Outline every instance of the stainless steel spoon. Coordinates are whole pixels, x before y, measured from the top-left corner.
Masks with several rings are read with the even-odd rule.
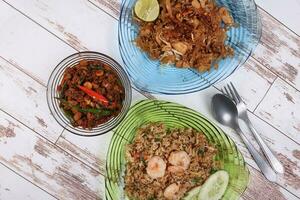
[[[220,94],[217,94],[213,96],[212,101],[212,112],[217,121],[218,121],[222,124],[230,127],[236,131],[240,136],[241,137],[252,156],[264,175],[268,180],[272,182],[276,182],[277,175],[268,163],[259,153],[255,148],[245,136],[243,132],[241,130],[238,123],[238,114],[237,109],[233,101],[224,95]]]

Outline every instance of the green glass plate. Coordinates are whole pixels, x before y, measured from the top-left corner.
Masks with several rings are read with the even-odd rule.
[[[209,141],[215,145],[218,150],[216,158],[221,163],[221,167],[229,173],[230,179],[228,187],[222,199],[227,200],[233,200],[238,199],[247,187],[249,179],[249,173],[242,155],[237,148],[233,141],[219,128],[199,113],[195,111],[178,104],[159,100],[143,100],[136,104],[132,107],[123,121],[119,125],[115,131],[110,144],[107,156],[106,168],[105,191],[106,199],[118,200],[125,199],[124,189],[124,181],[123,177],[125,173],[125,166],[126,162],[125,157],[125,147],[134,140],[137,129],[144,124],[151,122],[163,122],[168,127],[190,127],[204,133]]]

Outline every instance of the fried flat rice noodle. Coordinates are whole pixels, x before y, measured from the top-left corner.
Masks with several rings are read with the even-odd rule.
[[[175,184],[180,187],[176,199],[180,199],[188,191],[195,187],[203,184],[205,180],[209,177],[213,170],[218,168],[218,163],[213,159],[217,152],[216,148],[208,142],[204,134],[190,128],[178,129],[179,128],[170,129],[166,128],[163,123],[152,123],[143,126],[137,130],[137,134],[132,144],[128,145],[126,149],[126,157],[125,188],[126,195],[131,199],[147,200],[158,199],[166,199],[164,196],[164,191],[169,186]],[[169,157],[173,152],[186,152],[190,159],[190,162],[187,169],[175,173],[168,170],[171,164],[167,161],[174,158]],[[147,166],[150,159],[158,157],[163,160],[159,162],[165,162],[167,166],[163,177],[154,178],[147,174]]]
[[[213,0],[159,0],[160,8],[160,13],[158,18],[153,22],[145,22],[137,19],[136,22],[139,26],[139,33],[135,41],[138,47],[145,51],[153,59],[158,59],[163,63],[175,64],[178,68],[191,67],[201,71],[207,71],[212,67],[218,68],[218,61],[229,56],[233,56],[234,52],[232,48],[224,43],[227,38],[226,31],[235,24],[234,23],[233,19],[226,8],[217,6]]]

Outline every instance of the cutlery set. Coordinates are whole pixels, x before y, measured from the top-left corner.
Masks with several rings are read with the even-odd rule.
[[[217,94],[213,96],[212,101],[212,112],[217,121],[224,125],[230,127],[236,131],[240,136],[251,154],[256,163],[264,175],[268,180],[272,182],[276,182],[277,173],[281,174],[284,173],[284,168],[278,159],[264,141],[254,127],[249,118],[247,113],[247,109],[246,105],[237,91],[233,84],[231,82],[220,91],[224,94]],[[266,159],[265,159],[247,138],[241,129],[239,124],[238,119],[240,119],[244,121],[251,131],[263,152]]]

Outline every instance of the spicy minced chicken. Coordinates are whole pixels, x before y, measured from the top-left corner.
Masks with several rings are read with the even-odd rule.
[[[122,108],[122,104],[125,97],[125,91],[117,74],[110,66],[98,60],[81,60],[77,65],[67,68],[64,72],[63,77],[57,89],[59,94],[58,99],[61,107],[68,118],[74,127],[81,126],[79,127],[90,129],[108,121],[113,117],[118,115]]]
[[[216,148],[208,142],[204,134],[191,128],[176,128],[170,129],[165,127],[164,123],[150,123],[139,128],[133,142],[126,147],[126,154],[125,191],[127,196],[131,199],[143,200],[158,199],[170,199],[174,200],[182,198],[186,192],[195,187],[202,185],[205,181],[218,167],[218,163],[213,159],[217,152]]]
[[[146,52],[153,59],[159,59],[162,63],[175,64],[176,67],[182,68],[191,67],[196,69],[201,72],[207,71],[212,67],[218,68],[218,61],[234,54],[234,50],[230,46],[225,44],[227,38],[226,31],[235,24],[226,7],[218,7],[214,0],[159,0],[160,9],[160,13],[157,19],[152,22],[147,22],[140,20],[135,16],[134,18],[139,27],[139,32],[135,41],[137,46]]]

